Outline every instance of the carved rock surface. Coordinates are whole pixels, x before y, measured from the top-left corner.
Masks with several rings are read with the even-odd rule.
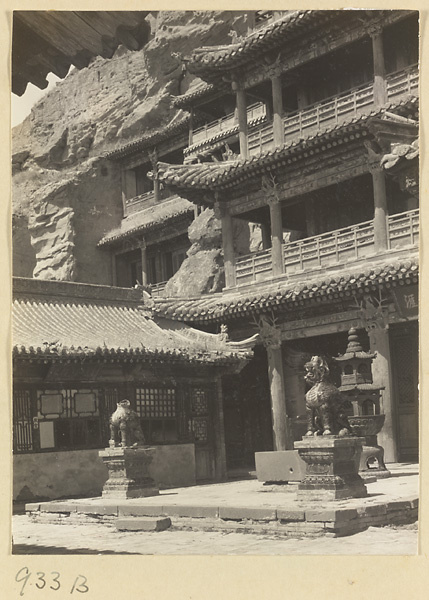
[[[247,30],[246,18],[243,13],[227,11],[167,11],[147,16],[151,26],[150,40],[142,50],[133,53],[120,46],[111,59],[95,58],[86,69],[72,71],[37,103],[23,123],[13,129],[13,153],[14,275],[66,279],[110,285],[110,256],[95,246],[103,234],[119,225],[122,214],[120,170],[118,164],[101,158],[104,153],[131,142],[166,125],[173,119],[185,115],[171,105],[171,96],[183,93],[191,86],[194,78],[183,72],[180,57],[190,54],[195,47],[229,42],[231,28],[241,34]]]

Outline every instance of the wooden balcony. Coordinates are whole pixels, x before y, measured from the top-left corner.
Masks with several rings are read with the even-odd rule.
[[[226,135],[238,132],[238,119],[234,112],[217,120],[195,129],[192,138],[193,142],[185,152],[191,154],[198,149],[214,138],[222,137]],[[257,103],[248,107],[247,114],[248,123],[250,127],[256,122],[260,123],[260,121],[265,119],[266,115],[266,109],[264,103]]]
[[[126,200],[124,206],[124,217],[140,212],[140,211],[156,204],[153,190],[149,191]],[[169,197],[174,195],[167,187],[159,191],[159,200],[163,200]]]
[[[373,221],[368,221],[355,225],[290,243],[283,244],[284,270],[284,276],[320,270],[324,268],[356,261],[366,257],[375,256],[374,231]],[[409,247],[417,247],[419,239],[419,209],[389,216],[387,220],[388,238],[388,251]],[[272,278],[271,255],[271,249],[236,258],[236,285],[238,286]]]
[[[375,108],[373,94],[373,84],[369,83],[353,89],[341,95],[328,99],[302,110],[286,116],[283,120],[284,126],[285,142],[311,136],[321,129],[336,125],[363,114],[371,112]],[[417,66],[412,66],[407,69],[388,75],[387,80],[387,92],[388,102],[393,102],[401,99],[411,94],[417,94],[419,78]],[[274,149],[273,123],[268,123],[255,127],[248,132],[248,146],[250,155],[256,155]]]

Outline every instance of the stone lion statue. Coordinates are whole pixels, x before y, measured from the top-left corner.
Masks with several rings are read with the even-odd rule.
[[[120,445],[123,447],[137,446],[144,445],[145,442],[143,433],[141,429],[139,418],[137,413],[131,409],[131,405],[129,400],[125,399],[117,403],[117,408],[110,418],[110,436],[109,445],[115,447],[118,436],[120,432]]]
[[[321,435],[337,435],[341,436],[352,435],[352,431],[346,415],[344,411],[344,400],[336,386],[329,381],[329,368],[325,359],[320,356],[313,356],[310,361],[304,365],[306,372],[304,378],[307,383],[312,386],[306,394],[307,431],[306,436]]]

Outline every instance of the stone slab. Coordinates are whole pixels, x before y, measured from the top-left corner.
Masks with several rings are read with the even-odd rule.
[[[167,514],[173,516],[195,518],[218,518],[219,514],[219,508],[216,506],[186,506],[174,505],[168,507]]]
[[[119,517],[129,517],[136,516],[134,517],[147,516],[165,516],[165,508],[160,505],[153,505],[119,504],[118,507],[118,511]]]
[[[276,509],[267,508],[267,509],[262,508],[242,507],[219,507],[219,518],[226,520],[242,520],[246,519],[251,520],[276,520],[277,516]]]
[[[309,510],[305,511],[305,520],[311,522],[334,522],[336,523],[345,521],[349,521],[358,517],[358,513],[356,509],[346,509],[332,510],[329,509],[325,510]]]
[[[171,526],[171,519],[167,517],[131,517],[129,518],[119,518],[116,522],[116,527],[118,530],[133,531],[163,531],[167,529]]]
[[[255,453],[255,460],[257,477],[258,481],[265,482],[276,482],[301,481],[305,473],[306,468],[306,464],[299,456],[297,450],[289,450],[285,451],[259,452]]]
[[[289,522],[304,521],[305,519],[305,510],[293,510],[281,509],[277,509],[277,519],[283,521],[291,521]]]

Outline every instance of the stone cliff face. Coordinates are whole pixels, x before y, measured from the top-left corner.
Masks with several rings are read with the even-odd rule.
[[[229,32],[233,29],[241,34],[247,26],[244,13],[203,11],[174,11],[148,15],[152,32],[149,42],[141,51],[131,52],[120,46],[111,60],[96,58],[87,69],[73,71],[34,106],[30,116],[13,131],[13,247],[14,275],[22,276],[109,284],[111,276],[110,257],[95,246],[105,232],[117,226],[122,218],[121,179],[118,165],[102,157],[104,153],[165,126],[177,115],[177,109],[171,107],[171,96],[185,91],[192,83],[191,77],[183,74],[181,61],[177,54],[188,55],[194,47],[230,42]]]

